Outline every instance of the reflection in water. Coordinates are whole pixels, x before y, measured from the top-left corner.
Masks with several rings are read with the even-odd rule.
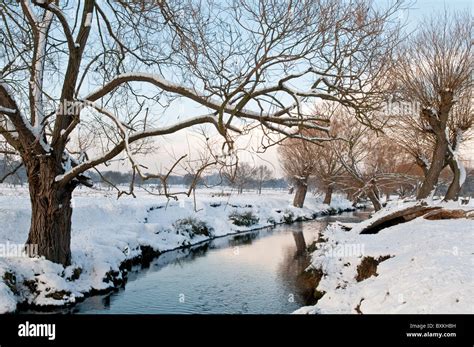
[[[316,285],[319,280],[319,275],[311,271],[306,271],[310,263],[310,255],[307,250],[303,229],[296,226],[294,231],[292,233],[294,240],[294,245],[287,246],[283,251],[283,258],[279,265],[278,270],[279,276],[283,279],[283,283],[289,284],[288,289],[289,293],[289,300],[293,299],[294,300],[302,305],[310,305],[315,303],[315,298],[314,293]],[[323,221],[324,222],[314,222],[318,224],[317,231],[324,229],[328,223]],[[291,293],[292,289],[296,292]]]
[[[94,310],[98,310],[108,309],[110,306],[110,295],[100,295],[96,296],[93,296],[87,299],[87,304],[90,309]],[[75,307],[71,309],[61,309],[58,311],[64,313],[73,312],[78,312],[77,308]]]
[[[99,314],[104,313],[166,314],[179,313],[229,313],[233,314],[246,313],[290,313],[301,306],[314,303],[314,287],[316,275],[305,271],[309,264],[309,255],[306,251],[306,241],[309,245],[329,223],[337,219],[346,222],[356,222],[362,219],[352,213],[335,217],[327,217],[310,222],[298,223],[221,238],[188,249],[169,252],[165,253],[150,263],[148,268],[135,267],[129,273],[127,286],[109,295],[91,297],[73,308],[58,310],[58,312],[66,312]]]
[[[283,261],[280,262],[278,272],[283,280],[282,283],[288,284],[287,288],[288,292],[289,300],[293,299],[295,301],[302,304],[299,306],[314,304],[314,291],[316,282],[312,273],[305,271],[310,263],[310,258],[309,254],[299,254],[295,247],[288,247],[284,252]]]
[[[258,238],[259,234],[259,231],[252,231],[254,232],[249,232],[233,236],[228,240],[228,245],[233,247],[241,245],[248,245],[252,244],[252,241]]]
[[[303,232],[301,231],[295,231],[293,232],[292,233],[295,241],[296,247],[296,256],[300,256],[304,254],[306,251],[306,244]]]

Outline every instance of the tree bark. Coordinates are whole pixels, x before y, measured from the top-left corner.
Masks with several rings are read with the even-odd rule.
[[[453,178],[444,199],[446,201],[452,200],[456,201],[458,200],[458,196],[461,189],[461,184],[460,180],[461,176],[461,169],[458,165],[458,163],[455,158],[451,158],[448,163],[453,173]]]
[[[377,193],[372,189],[367,193],[367,196],[370,200],[373,205],[375,211],[377,211],[381,210],[382,206],[380,199]]]
[[[29,189],[32,211],[29,235],[26,243],[29,245],[37,245],[38,255],[42,256],[51,261],[67,266],[71,264],[71,250],[70,250],[72,211],[71,201],[74,185],[70,184],[65,187],[61,187],[55,182],[55,178],[62,170],[62,168],[57,168],[53,157],[42,157],[41,159],[31,158],[24,160],[27,170],[29,185]]]
[[[372,222],[360,231],[360,234],[376,234],[381,230],[385,228],[410,221],[416,218],[424,215],[432,211],[441,209],[441,207],[437,206],[415,205],[401,210],[396,211],[378,219],[373,219]]]
[[[434,112],[430,109],[424,109],[421,114],[423,118],[427,120],[432,129],[432,130],[436,137],[435,147],[433,153],[430,167],[428,170],[422,185],[417,195],[417,199],[424,199],[428,197],[436,187],[439,177],[449,158],[449,141],[446,132],[449,117],[453,102],[453,92],[450,90],[446,90],[440,92],[440,106],[438,112]]]
[[[448,151],[448,142],[445,138],[441,139],[438,138],[436,142],[435,149],[432,158],[430,167],[420,188],[418,192],[417,199],[424,199],[428,197],[435,188],[439,178],[441,172],[445,166],[445,158]]]
[[[331,184],[329,184],[326,189],[325,196],[323,203],[329,205],[331,204],[333,189],[333,188]]]
[[[296,184],[296,191],[294,199],[293,204],[296,207],[301,208],[303,207],[307,191],[307,179],[303,179],[305,180],[298,180]]]

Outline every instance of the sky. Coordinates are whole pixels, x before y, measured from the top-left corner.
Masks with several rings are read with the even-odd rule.
[[[196,130],[191,129],[158,139],[158,143],[159,149],[153,154],[139,160],[153,172],[161,172],[165,171],[174,163],[174,159],[184,154],[189,154],[191,158],[198,156],[196,150],[201,148],[202,138],[196,135]],[[402,21],[406,21],[406,30],[413,31],[420,24],[424,17],[441,12],[446,8],[450,10],[463,11],[470,11],[472,14],[474,10],[474,0],[407,0],[413,3],[410,9],[400,13]],[[283,175],[278,159],[277,146],[268,149],[264,154],[252,154],[252,149],[257,148],[260,138],[259,132],[244,137],[239,140],[241,147],[247,147],[247,150],[239,151],[239,160],[252,163],[256,165],[261,164],[265,164],[273,169],[277,178]],[[196,110],[195,106],[191,103],[183,102],[178,106],[177,110],[179,114],[193,114]],[[463,152],[463,156],[470,161],[470,164],[474,164],[474,142],[464,146]],[[127,170],[123,163],[118,161],[107,168],[117,170]],[[386,3],[387,0],[375,0],[375,4],[382,3]],[[176,109],[172,109],[171,112],[176,112]]]

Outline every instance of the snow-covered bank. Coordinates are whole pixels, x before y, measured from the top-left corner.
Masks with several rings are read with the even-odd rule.
[[[322,269],[324,274],[316,290],[325,293],[315,306],[309,306],[299,309],[294,313],[467,313],[474,314],[474,220],[469,218],[438,220],[429,220],[419,217],[411,221],[385,228],[374,234],[359,234],[362,229],[378,218],[407,206],[395,204],[377,213],[370,219],[355,225],[348,231],[343,225],[336,223],[329,226],[321,236],[328,241],[319,243],[312,255],[312,267]],[[361,274],[363,269],[358,267],[364,259],[369,272],[376,269],[376,275],[355,277]],[[462,206],[452,203],[443,205],[444,208],[473,210],[474,206]]]
[[[285,192],[267,191],[260,195],[249,193],[233,195],[222,194],[218,191],[201,190],[196,193],[196,206],[191,198],[180,197],[179,201],[168,201],[164,198],[140,193],[137,199],[126,197],[118,200],[113,192],[78,190],[73,199],[72,265],[66,268],[41,258],[0,257],[0,313],[15,311],[19,302],[35,305],[63,305],[73,303],[94,291],[102,291],[113,287],[116,281],[122,279],[121,264],[141,255],[143,246],[148,246],[158,252],[163,252],[225,235],[269,226],[298,219],[311,219],[320,214],[350,209],[352,205],[346,200],[335,196],[330,209],[320,198],[308,196],[304,209],[298,209],[291,206],[292,196]],[[24,188],[10,189],[3,187],[0,191],[0,246],[21,245],[26,241],[30,220],[30,205],[28,193]]]

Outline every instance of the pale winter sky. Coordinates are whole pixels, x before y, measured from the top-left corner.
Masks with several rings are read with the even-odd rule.
[[[162,138],[157,141],[159,146],[158,150],[153,154],[141,159],[142,163],[149,167],[151,171],[156,172],[165,171],[174,163],[174,159],[184,154],[190,154],[191,159],[197,157],[196,150],[201,149],[202,140],[202,136],[197,136],[195,128]],[[474,8],[472,0],[415,0],[410,10],[400,13],[401,19],[407,23],[407,30],[411,31],[416,29],[416,26],[422,21],[424,17],[442,11],[446,8],[450,10],[463,11],[469,11],[473,14]],[[283,176],[278,160],[277,150],[276,147],[272,147],[262,154],[251,154],[252,150],[257,148],[261,138],[258,132],[254,133],[239,140],[239,147],[248,149],[239,151],[239,160],[258,164],[263,163],[271,167],[275,172],[275,176]],[[175,119],[176,113],[186,118],[190,115],[196,114],[197,110],[196,106],[189,102],[182,102],[169,110],[170,115],[163,118]],[[469,164],[474,165],[474,143],[467,144],[463,151],[463,156],[470,161]],[[123,161],[121,164],[117,162],[107,168],[117,170],[128,170],[128,165],[124,166]],[[376,0],[376,3],[382,2],[386,2],[386,0]]]

